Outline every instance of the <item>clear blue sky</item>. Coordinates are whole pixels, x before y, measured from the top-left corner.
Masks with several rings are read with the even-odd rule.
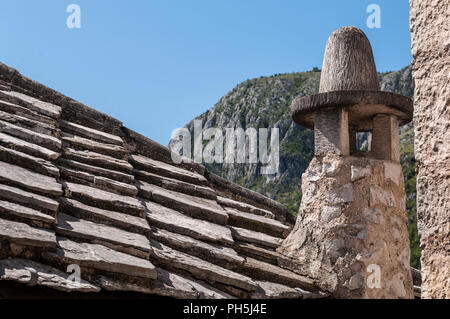
[[[335,29],[345,25],[353,25],[362,28],[372,43],[378,71],[397,70],[411,63],[408,17],[409,0],[323,0],[319,1],[305,0],[150,0],[69,0],[2,0],[0,6],[0,32],[1,42],[0,61],[14,67],[24,74],[86,104],[121,120],[127,126],[163,144],[167,144],[173,129],[182,126],[214,105],[218,99],[239,83],[247,79],[277,73],[311,70],[315,66],[321,67],[326,40]],[[366,26],[367,6],[374,3],[381,7],[381,29],[370,29]],[[81,6],[81,29],[68,29],[66,7],[73,3]]]

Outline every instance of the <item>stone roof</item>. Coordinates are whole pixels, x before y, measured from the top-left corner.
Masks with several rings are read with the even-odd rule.
[[[278,253],[276,249],[291,230],[294,220],[285,207],[272,199],[232,183],[208,171],[204,166],[193,163],[174,164],[167,148],[123,126],[121,122],[25,77],[6,65],[0,65],[0,279],[31,285],[40,285],[67,292],[135,291],[144,294],[182,298],[302,298],[327,296],[319,290],[320,284],[301,274],[301,267],[297,274],[282,266],[296,264],[292,260]],[[82,283],[72,282],[68,266],[75,264],[81,268]]]
[[[397,116],[400,125],[404,125],[412,121],[413,113],[413,101],[409,98],[396,93],[384,91],[354,90],[345,90],[341,91],[324,92],[309,96],[295,98],[291,106],[291,115],[295,122],[310,129],[314,129],[314,112],[324,109],[333,108],[344,108],[348,111],[349,115],[348,121],[350,126],[354,126],[357,131],[369,131],[373,129],[372,119],[377,114],[393,114]]]

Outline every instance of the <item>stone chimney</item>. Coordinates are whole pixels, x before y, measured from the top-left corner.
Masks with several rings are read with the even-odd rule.
[[[412,102],[409,98],[389,92],[381,92],[370,42],[362,31],[354,27],[343,27],[334,32],[328,40],[324,58],[319,94],[295,99],[291,107],[291,113],[295,123],[315,130],[315,156],[302,177],[302,200],[295,227],[278,250],[295,260],[299,271],[314,278],[336,298],[413,298],[413,286],[410,268],[410,253],[403,176],[400,164],[398,127],[411,121],[413,111]],[[356,136],[357,132],[372,132],[372,145],[369,151],[356,150]]]

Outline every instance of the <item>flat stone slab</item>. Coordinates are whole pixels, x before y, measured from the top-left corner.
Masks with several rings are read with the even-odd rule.
[[[238,241],[241,241],[254,244],[265,248],[274,249],[278,248],[281,243],[281,239],[270,236],[263,233],[257,232],[250,230],[232,226],[230,226],[231,231],[234,239]]]
[[[88,150],[120,159],[126,159],[128,152],[124,147],[112,144],[107,144],[78,136],[68,133],[61,132],[61,138],[64,145],[69,145],[76,149],[81,149]]]
[[[40,122],[29,118],[18,115],[0,111],[0,118],[4,121],[27,129],[41,134],[57,137],[58,129],[54,125]]]
[[[267,263],[248,257],[244,265],[244,273],[251,274],[253,278],[260,280],[274,282],[292,287],[293,288],[299,288],[314,292],[319,291],[312,279],[300,275],[293,272],[276,266],[271,264]]]
[[[48,124],[57,127],[58,120],[40,114],[28,108],[6,101],[0,92],[0,110],[6,112],[24,117],[42,123]]]
[[[168,207],[187,214],[193,217],[205,220],[222,225],[226,225],[228,220],[228,215],[215,201],[196,197],[181,193],[168,190],[155,185],[140,181],[137,181],[136,184],[139,190],[139,194],[143,197]]]
[[[19,166],[13,165],[0,161],[0,182],[20,187],[29,191],[35,192],[53,197],[60,197],[63,193],[61,184],[58,183],[55,178],[39,174]]]
[[[94,175],[108,178],[122,182],[127,183],[134,183],[134,175],[124,173],[109,169],[107,169],[87,164],[71,160],[60,158],[58,163],[63,166],[74,170],[83,171]]]
[[[14,281],[29,285],[38,285],[48,287],[57,290],[67,292],[99,292],[100,288],[81,279],[80,283],[71,280],[69,277],[72,273],[65,273],[55,268],[29,260],[19,259],[4,259],[0,261],[0,280]]]
[[[144,235],[129,232],[109,226],[87,221],[61,213],[58,213],[58,224],[56,229],[56,233],[66,237],[84,239],[93,244],[98,244],[103,245],[115,250],[142,258],[148,258],[151,248],[148,240]]]
[[[184,235],[174,233],[161,229],[157,229],[153,227],[150,236],[159,242],[167,245],[177,250],[213,263],[226,268],[234,267],[241,267],[245,261],[243,257],[239,256],[234,249],[222,246],[212,245]]]
[[[47,210],[56,213],[59,207],[59,203],[52,199],[39,195],[22,190],[18,188],[6,185],[0,184],[0,198],[5,200],[12,201],[16,203],[33,206],[33,207]]]
[[[130,215],[108,210],[101,209],[96,207],[89,206],[75,200],[62,197],[61,200],[61,210],[66,213],[75,217],[82,219],[123,229],[123,230],[130,231],[146,235],[150,232],[150,227],[145,219],[140,217]]]
[[[50,162],[41,158],[29,155],[6,147],[0,146],[0,160],[6,162],[16,165],[19,165],[30,169],[39,173],[55,177],[59,177],[59,171],[57,167]]]
[[[158,279],[152,282],[148,285],[137,283],[133,283],[121,281],[100,276],[99,279],[100,284],[103,289],[111,291],[131,291],[180,299],[231,299],[231,296],[204,283],[193,280],[165,270],[157,267]]]
[[[56,247],[56,238],[53,232],[48,230],[35,228],[23,223],[1,219],[0,220],[0,238],[5,239],[20,245],[27,246],[39,247],[48,248],[52,248]]]
[[[129,159],[132,164],[139,169],[163,176],[183,181],[197,185],[206,185],[207,181],[205,177],[197,173],[186,170],[182,168],[159,161],[142,156],[138,155],[130,155]]]
[[[288,210],[284,205],[257,192],[245,188],[228,180],[218,176],[206,170],[205,175],[207,177],[208,181],[213,188],[230,194],[224,196],[230,196],[234,198],[239,198],[241,201],[258,204],[270,210],[275,215],[278,220],[286,221],[292,224],[295,224],[295,219],[292,214],[290,214]]]
[[[217,202],[222,205],[225,206],[237,209],[238,210],[249,213],[265,217],[275,219],[275,215],[271,212],[267,210],[256,207],[252,205],[221,196],[217,196]]]
[[[134,173],[137,179],[148,182],[166,189],[183,193],[194,196],[196,196],[216,200],[217,196],[214,190],[209,187],[205,186],[200,186],[170,178],[161,176],[143,171],[139,170],[134,170]]]
[[[63,237],[57,237],[57,248],[56,253],[48,252],[44,254],[45,257],[59,261],[68,264],[76,264],[82,267],[92,268],[109,272],[122,274],[133,277],[138,277],[156,279],[157,277],[156,269],[150,261],[132,256],[121,252],[116,251],[104,246],[96,244],[82,243],[75,242]]]
[[[105,143],[123,146],[123,141],[120,137],[107,133],[90,128],[80,125],[63,120],[60,122],[60,126],[64,132],[73,134],[90,139]]]
[[[63,150],[64,158],[84,163],[90,165],[97,166],[108,169],[113,170],[117,170],[129,174],[133,172],[133,167],[126,161],[118,159],[113,157],[90,151],[80,151],[70,148],[64,148]]]
[[[5,216],[12,216],[22,218],[28,220],[37,221],[49,224],[55,224],[55,218],[49,215],[45,214],[33,209],[17,204],[6,201],[0,200],[0,216],[4,217]]]
[[[157,262],[165,267],[169,269],[177,269],[186,271],[196,278],[212,283],[217,282],[222,284],[234,286],[249,291],[254,291],[257,289],[257,285],[248,277],[223,268],[198,258],[175,250],[167,246],[152,240],[152,245],[153,249],[152,253],[152,257],[155,263]]]
[[[288,234],[290,230],[289,227],[276,220],[269,218],[239,211],[233,208],[226,207],[225,209],[229,216],[229,224],[235,226],[252,230],[265,233],[269,235],[281,238],[285,238]]]
[[[2,132],[21,139],[26,141],[32,143],[36,144],[54,151],[59,151],[62,145],[61,141],[57,138],[49,135],[38,133],[22,127],[0,120],[0,132]]]
[[[32,156],[40,157],[46,160],[57,160],[61,154],[40,146],[6,134],[0,132],[0,145],[20,152],[26,153]]]
[[[231,246],[234,242],[229,228],[206,221],[198,219],[192,218],[177,211],[150,201],[144,201],[145,205],[147,209],[146,214],[147,219],[150,225],[166,229],[172,232],[183,234],[201,240],[213,243],[219,243]]]
[[[55,119],[59,119],[61,112],[61,107],[47,102],[42,101],[24,94],[18,92],[10,91],[1,91],[2,96],[8,96],[12,98],[16,101],[19,101],[21,105],[27,107],[32,110],[41,114]]]
[[[302,293],[298,290],[287,286],[276,283],[265,281],[256,281],[256,282],[260,288],[250,297],[253,299],[300,299],[303,297]]]
[[[89,186],[112,192],[121,195],[131,196],[135,196],[138,194],[138,190],[136,186],[131,184],[124,183],[111,179],[104,177],[94,175],[86,172],[59,166],[60,172],[61,177],[66,180],[72,182]]]
[[[355,126],[357,131],[367,131],[371,130],[371,124],[373,116],[377,114],[393,114],[397,116],[399,120],[399,125],[403,125],[408,123],[412,120],[413,112],[413,101],[409,98],[395,93],[383,91],[355,90],[347,90],[343,91],[337,91],[321,93],[295,99],[291,106],[291,116],[296,123],[308,128],[314,129],[314,118],[313,113],[321,109],[329,107],[347,107],[349,114],[349,125]]]
[[[66,182],[64,182],[63,185],[66,193],[66,197],[75,199],[88,204],[101,208],[119,211],[126,214],[144,217],[144,208],[140,202],[136,198],[128,196],[124,196],[102,190],[92,187],[84,185]]]
[[[278,266],[278,259],[284,256],[275,251],[268,249],[263,248],[247,243],[237,243],[232,247],[242,255],[250,257],[270,263]]]

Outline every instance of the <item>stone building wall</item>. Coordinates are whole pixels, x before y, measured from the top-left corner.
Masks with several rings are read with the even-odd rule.
[[[415,128],[415,152],[417,163],[417,198],[418,224],[422,250],[422,256],[421,260],[423,275],[422,298],[450,298],[450,2],[445,0],[410,0],[410,25],[412,41],[413,71],[415,86],[414,124]]]

